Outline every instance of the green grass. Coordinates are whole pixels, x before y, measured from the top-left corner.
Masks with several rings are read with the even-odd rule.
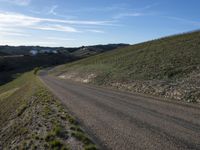
[[[0,134],[0,139],[1,143],[5,149],[11,149],[10,145],[13,146],[12,141],[17,141],[15,140],[20,138],[17,144],[15,142],[14,148],[25,149],[30,149],[37,145],[37,149],[69,149],[70,145],[70,141],[68,141],[71,137],[71,132],[80,132],[83,138],[78,138],[73,141],[78,143],[82,142],[83,145],[86,145],[86,140],[88,139],[88,144],[92,144],[92,142],[88,137],[81,129],[78,124],[75,118],[68,114],[67,110],[61,104],[46,88],[37,76],[38,69],[34,69],[36,70],[19,75],[16,79],[9,83],[0,87],[0,130],[2,131]],[[73,127],[73,130],[69,127]]]
[[[2,100],[7,98],[17,91],[19,89],[17,88],[13,88],[15,89],[11,89],[7,91],[0,94],[0,99]]]
[[[30,72],[25,74],[24,74],[19,77],[15,80],[14,80],[3,86],[0,86],[0,96],[1,94],[0,101],[1,102],[0,109],[0,126],[7,122],[14,114],[13,113],[13,112],[17,112],[15,114],[18,116],[22,114],[23,110],[24,112],[27,107],[27,99],[31,97],[31,96],[34,92],[35,85],[34,84],[35,80],[34,76],[32,72]]]
[[[84,59],[76,62],[67,64],[58,68],[58,72],[61,71],[67,71],[65,72],[76,71],[81,74],[88,73],[92,72],[98,74],[94,81],[98,84],[105,84],[116,81],[120,81],[129,82],[133,80],[149,80],[153,79],[166,80],[173,80],[179,78],[186,77],[190,73],[195,70],[197,70],[200,63],[200,31],[192,33],[174,36],[157,40],[130,46],[113,51],[105,53],[95,56]]]
[[[93,144],[93,143],[90,138],[89,138],[82,132],[77,131],[73,131],[72,134],[72,136],[79,140],[79,141],[83,142],[85,146],[92,144]]]
[[[84,147],[84,150],[97,150],[96,146],[94,145],[88,145]]]
[[[63,146],[63,144],[58,140],[54,140],[50,142],[51,148],[56,150],[60,150]]]

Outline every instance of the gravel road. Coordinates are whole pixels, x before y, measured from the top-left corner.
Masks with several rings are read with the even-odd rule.
[[[144,149],[153,150],[179,150],[200,149],[200,106],[190,105],[179,103],[162,101],[157,99],[124,92],[96,87],[94,86],[77,83],[70,81],[61,80],[47,75],[43,72],[39,76],[48,87],[62,102],[68,108],[71,113],[77,117],[85,128],[102,148],[102,149],[125,150],[146,150]]]

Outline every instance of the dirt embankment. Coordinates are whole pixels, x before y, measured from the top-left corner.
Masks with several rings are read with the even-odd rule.
[[[170,99],[181,101],[191,102],[195,102],[199,103],[200,101],[200,69],[189,74],[187,77],[171,81],[169,79],[168,81],[164,80],[133,80],[129,82],[111,81],[105,82],[102,86],[110,87],[128,91],[133,92],[141,93],[160,97]],[[79,82],[91,84],[95,84],[99,85],[96,81],[98,77],[98,74],[94,73],[85,73],[81,72],[81,73],[77,72],[73,71],[75,72],[67,72],[60,75],[59,74],[59,78],[64,79],[71,80]]]

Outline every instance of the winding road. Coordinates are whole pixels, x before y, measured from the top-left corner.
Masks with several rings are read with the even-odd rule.
[[[200,149],[200,109],[199,105],[192,105],[174,102],[158,100],[158,99],[120,91],[107,89],[59,79],[55,77],[47,75],[45,72],[41,72],[40,77],[47,87],[57,96],[73,115],[77,117],[88,133],[93,137],[96,142],[100,145],[101,149],[126,150],[186,150],[192,149],[195,150]]]

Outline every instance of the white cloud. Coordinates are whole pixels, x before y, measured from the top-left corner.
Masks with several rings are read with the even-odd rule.
[[[95,33],[106,33],[103,31],[94,29],[91,29],[87,30],[87,31]]]
[[[87,32],[100,33],[104,33],[104,32],[100,30],[96,30],[95,27],[106,26],[115,25],[113,21],[85,20],[62,19],[35,17],[19,13],[9,12],[4,12],[0,11],[0,42],[4,44],[15,45],[28,45],[32,44],[39,45],[37,44],[44,45],[58,45],[58,43],[62,43],[62,44],[66,45],[66,41],[70,41],[69,44],[71,44],[75,41],[72,39],[68,39],[56,37],[49,37],[49,39],[45,39],[45,40],[40,37],[32,36],[32,31],[30,30],[52,31],[53,35],[58,35],[53,33],[55,32],[68,33],[82,33]],[[19,36],[22,38],[12,38],[12,36]],[[35,39],[33,40],[27,40],[28,35],[29,37],[30,35],[29,39]],[[43,33],[39,33],[42,34],[46,35],[48,33]],[[34,35],[38,33],[36,32],[35,31]],[[39,38],[41,42],[36,42],[39,41]],[[87,26],[87,29],[84,28]]]
[[[44,30],[53,31],[68,32],[79,32],[79,31],[72,27],[59,25],[46,25],[44,26],[35,26],[31,28],[35,29]]]
[[[27,34],[20,30],[10,28],[6,28],[0,27],[0,35],[3,36],[18,36],[27,37],[31,35]]]
[[[30,4],[31,2],[31,0],[0,0],[0,2],[5,2],[17,5],[26,6]]]
[[[4,30],[4,31],[9,28],[14,30],[15,29],[27,29],[46,30],[51,31],[70,32],[82,32],[80,31],[70,25],[84,25],[95,26],[110,25],[110,22],[108,21],[96,21],[78,20],[64,20],[60,19],[44,18],[34,17],[22,14],[9,12],[0,12],[0,28],[1,26]],[[102,33],[104,31],[94,30],[90,30],[90,32]]]
[[[137,17],[145,15],[141,13],[122,13],[120,14],[119,14],[115,16],[114,15],[114,19],[119,19],[125,17]]]
[[[30,35],[24,33],[16,32],[2,31],[0,31],[0,34],[4,36],[16,36],[29,37]]]
[[[4,12],[6,13],[0,13],[0,25],[9,26],[27,26],[35,24],[40,22],[40,19],[38,18],[30,17],[22,14],[12,13]]]
[[[71,24],[82,25],[112,25],[112,22],[110,21],[94,21],[80,20],[68,20],[56,19],[44,18],[40,18],[40,21],[52,22],[63,23]]]
[[[67,20],[57,19],[45,18],[33,17],[22,14],[16,13],[4,12],[0,12],[0,24],[4,24],[8,25],[13,24],[23,26],[27,26],[35,24],[44,22],[55,23],[64,23],[68,24],[83,25],[111,25],[112,23],[112,21],[97,21],[79,20]]]

